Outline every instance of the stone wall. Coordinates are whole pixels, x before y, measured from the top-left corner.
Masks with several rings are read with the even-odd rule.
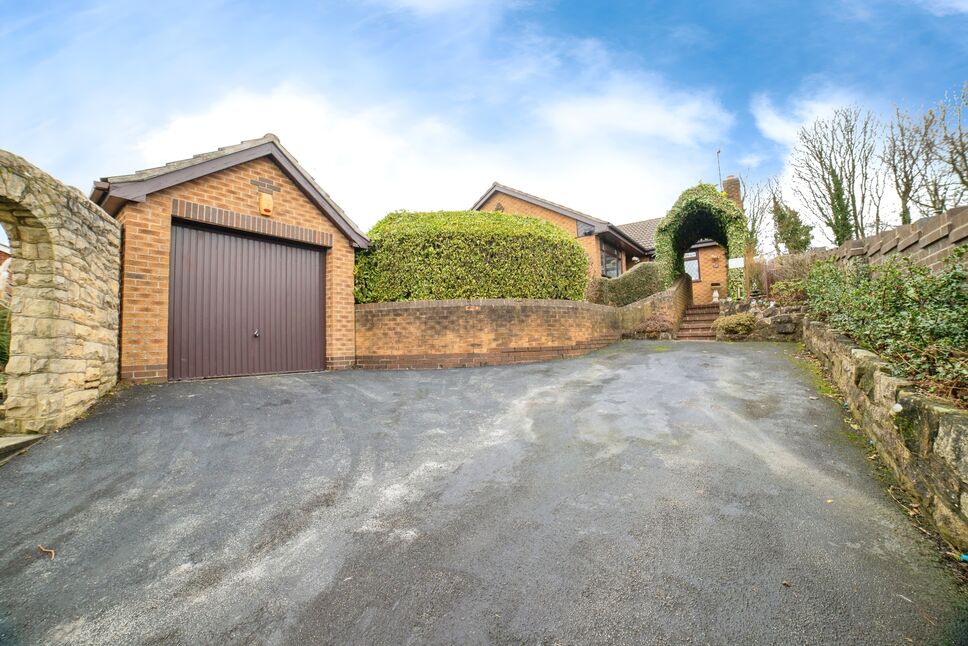
[[[968,551],[968,411],[957,409],[942,401],[919,394],[910,382],[890,375],[887,364],[875,354],[859,348],[847,337],[819,322],[807,321],[804,326],[804,341],[808,349],[830,370],[833,381],[844,393],[851,411],[867,435],[873,439],[880,454],[893,469],[899,480],[921,503],[923,508],[933,517],[943,536],[961,551]]]
[[[680,279],[668,290],[621,308],[582,302],[554,300],[505,300],[499,299],[428,301],[362,304],[356,306],[356,359],[358,368],[397,369],[465,367],[530,362],[578,356],[603,347],[625,336],[637,336],[649,316],[664,316],[677,325],[688,302],[691,281]]]
[[[823,255],[841,260],[856,258],[866,258],[875,263],[891,256],[901,255],[909,257],[915,262],[936,270],[942,267],[944,259],[959,245],[968,244],[968,206],[962,206],[933,217],[919,219],[913,223],[858,240],[851,240],[832,250],[823,253]],[[963,259],[968,264],[968,255]]]
[[[11,264],[11,335],[3,407],[3,429],[10,432],[50,432],[72,421],[115,385],[118,375],[118,342],[120,251],[120,225],[76,190],[63,184],[16,155],[0,150],[0,220],[10,239],[13,258]]]
[[[764,301],[754,300],[750,301],[723,301],[720,305],[720,316],[724,317],[748,312],[755,317],[755,328],[751,333],[742,335],[726,335],[717,329],[717,340],[782,341],[799,341],[802,337],[802,333],[806,307],[802,305],[798,306],[780,306]]]

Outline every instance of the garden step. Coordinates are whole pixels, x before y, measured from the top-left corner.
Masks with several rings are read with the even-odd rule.
[[[686,314],[683,318],[684,321],[688,320],[705,321],[711,321],[715,320],[720,317],[717,315],[719,314],[712,313],[708,314]]]
[[[20,451],[27,448],[44,437],[43,435],[35,434],[21,434],[17,435],[0,436],[0,464],[2,464],[15,454]]]

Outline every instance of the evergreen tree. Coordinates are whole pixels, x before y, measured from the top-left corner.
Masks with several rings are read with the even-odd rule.
[[[834,238],[834,242],[838,246],[853,238],[856,233],[859,238],[863,236],[863,231],[856,231],[843,181],[836,169],[830,168],[831,199],[831,210],[830,225]]]
[[[775,195],[772,200],[772,212],[774,224],[774,231],[775,245],[778,251],[781,244],[786,249],[787,253],[798,253],[806,251],[810,246],[812,228],[803,222],[798,212],[785,204]]]

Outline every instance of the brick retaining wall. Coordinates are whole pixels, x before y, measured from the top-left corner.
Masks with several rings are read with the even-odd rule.
[[[358,368],[392,369],[447,368],[520,363],[574,357],[604,347],[626,335],[634,335],[645,319],[653,314],[663,313],[677,323],[688,300],[689,281],[678,280],[670,289],[622,308],[572,301],[550,300],[505,300],[501,299],[426,301],[362,304],[356,306],[356,364]]]

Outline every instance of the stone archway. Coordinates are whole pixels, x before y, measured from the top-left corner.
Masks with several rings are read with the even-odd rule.
[[[44,433],[58,429],[76,418],[117,383],[120,273],[120,225],[76,189],[67,186],[16,155],[0,149],[0,221],[11,242],[10,282],[12,286],[9,357],[6,363],[2,430],[15,433]]]
[[[700,183],[696,186],[685,190],[659,225],[655,237],[656,261],[665,264],[666,281],[670,282],[685,272],[683,254],[698,241],[704,239],[714,240],[724,248],[728,258],[745,257],[746,221],[744,212],[732,199],[712,185]]]

